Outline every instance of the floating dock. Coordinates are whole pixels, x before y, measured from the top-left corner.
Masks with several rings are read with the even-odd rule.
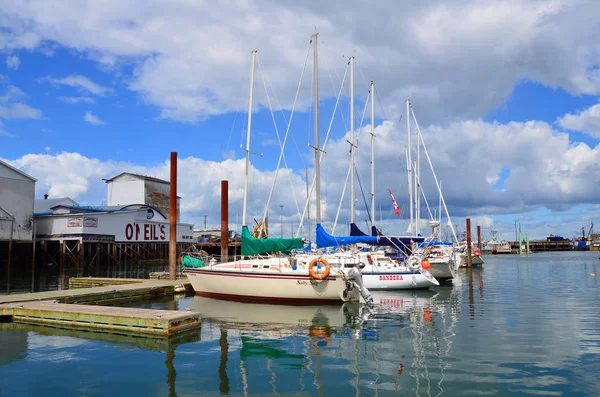
[[[81,329],[126,334],[138,334],[148,336],[167,337],[195,329],[200,327],[200,312],[182,312],[170,310],[159,310],[106,306],[99,306],[149,299],[154,297],[174,295],[176,290],[192,289],[186,278],[179,280],[129,280],[128,284],[96,286],[97,287],[0,296],[0,317],[15,323],[44,325],[53,327]],[[89,278],[88,283],[110,283],[110,279],[95,279]],[[117,279],[120,283],[125,279]],[[81,281],[75,280],[81,286]]]

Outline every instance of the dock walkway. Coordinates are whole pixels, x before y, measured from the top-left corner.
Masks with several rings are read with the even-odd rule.
[[[108,285],[86,288],[0,296],[0,317],[5,317],[16,323],[44,325],[53,327],[83,329],[130,334],[140,334],[148,336],[167,337],[200,327],[200,313],[118,307],[100,306],[175,294],[175,289],[191,288],[187,278],[177,280],[130,280],[129,284]],[[89,279],[89,283],[110,283],[110,279],[93,280]],[[123,278],[115,280],[123,283]]]

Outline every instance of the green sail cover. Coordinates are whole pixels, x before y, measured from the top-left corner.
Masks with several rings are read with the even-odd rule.
[[[282,252],[287,252],[293,249],[300,249],[304,248],[304,244],[302,238],[275,238],[259,239],[252,236],[247,226],[242,226],[242,246],[241,255],[246,256],[257,255],[263,253],[284,251]]]
[[[200,259],[185,255],[183,259],[182,263],[184,267],[198,268],[206,266],[204,262]]]

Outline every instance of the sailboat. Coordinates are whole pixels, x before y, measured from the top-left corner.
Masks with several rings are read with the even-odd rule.
[[[343,252],[324,256],[327,258],[331,257],[356,256],[360,258],[363,285],[369,290],[382,289],[386,290],[415,289],[428,288],[440,284],[431,274],[421,267],[421,261],[415,258],[411,262],[401,263],[386,256],[384,252],[360,252],[356,253],[348,252]],[[327,233],[319,223],[317,227],[316,242],[318,248],[339,247],[361,243],[373,245],[379,245],[379,236],[368,236],[363,233],[349,236],[333,236]],[[355,143],[354,136],[354,57],[350,57],[350,120],[351,144],[350,155],[351,225],[358,230],[355,221],[354,158]],[[374,82],[371,82],[371,104],[372,148],[371,153],[373,158],[374,116]],[[336,268],[344,272],[352,269],[351,262],[348,267],[341,266]],[[374,190],[373,160],[372,158],[372,189]],[[372,208],[374,208],[374,196],[372,196]],[[336,263],[343,263],[337,259]]]
[[[242,221],[242,257],[234,261],[195,268],[187,268],[185,271],[196,294],[203,296],[225,299],[299,304],[355,301],[359,301],[361,296],[368,299],[368,292],[362,285],[357,258],[339,258],[342,262],[335,263],[327,261],[317,255],[303,256],[299,258],[295,256],[275,255],[248,259],[244,256],[268,254],[274,252],[285,252],[304,247],[303,239],[299,238],[278,238],[256,239],[250,233],[246,222],[252,105],[256,51],[252,51],[252,61],[247,130],[246,161]],[[318,67],[317,34],[313,36],[314,48],[314,91],[315,121],[317,222],[320,221],[319,161],[318,100]],[[350,272],[341,272],[331,267],[348,265],[352,263]]]

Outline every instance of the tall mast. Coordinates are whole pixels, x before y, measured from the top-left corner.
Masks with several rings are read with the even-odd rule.
[[[374,141],[375,133],[374,135],[375,123],[374,98],[375,86],[373,80],[371,83],[371,226],[375,226],[375,182],[374,151]]]
[[[316,206],[316,223],[321,224],[321,214],[320,191],[320,156],[319,117],[319,107],[318,102],[319,98],[318,87],[318,33],[316,33],[312,36],[314,43],[314,60],[313,79],[314,89],[313,87],[314,95],[314,122],[315,144],[315,184]]]
[[[355,140],[354,135],[354,57],[350,57],[350,127],[351,131],[350,154],[350,159],[351,163],[350,168],[350,188],[351,192],[350,199],[351,203],[350,210],[351,208],[350,220],[351,224],[355,224],[355,180],[354,157]]]
[[[253,96],[253,92],[255,69],[255,61],[257,50],[252,51],[251,72],[249,95],[248,120],[247,125],[247,139],[245,151],[246,151],[245,168],[245,173],[243,203],[242,226],[247,226],[246,219],[247,205],[248,185],[249,167],[250,145],[251,130],[252,116]]]
[[[417,129],[417,151],[416,174],[416,187],[415,185],[416,193],[416,201],[415,205],[416,211],[415,218],[416,216],[416,235],[420,234],[420,228],[421,196],[420,173],[420,155],[421,137]]]
[[[306,177],[306,186],[307,204],[308,202],[307,209],[307,222],[308,240],[310,241],[311,236],[311,232],[310,211],[310,194],[308,178],[309,177],[308,168],[305,169]]]
[[[406,102],[407,126],[407,153],[408,175],[409,204],[410,208],[410,216],[409,233],[414,234],[413,224],[414,219],[413,208],[414,203],[413,200],[412,173],[411,143],[410,124],[410,117],[409,100],[407,97]]]

